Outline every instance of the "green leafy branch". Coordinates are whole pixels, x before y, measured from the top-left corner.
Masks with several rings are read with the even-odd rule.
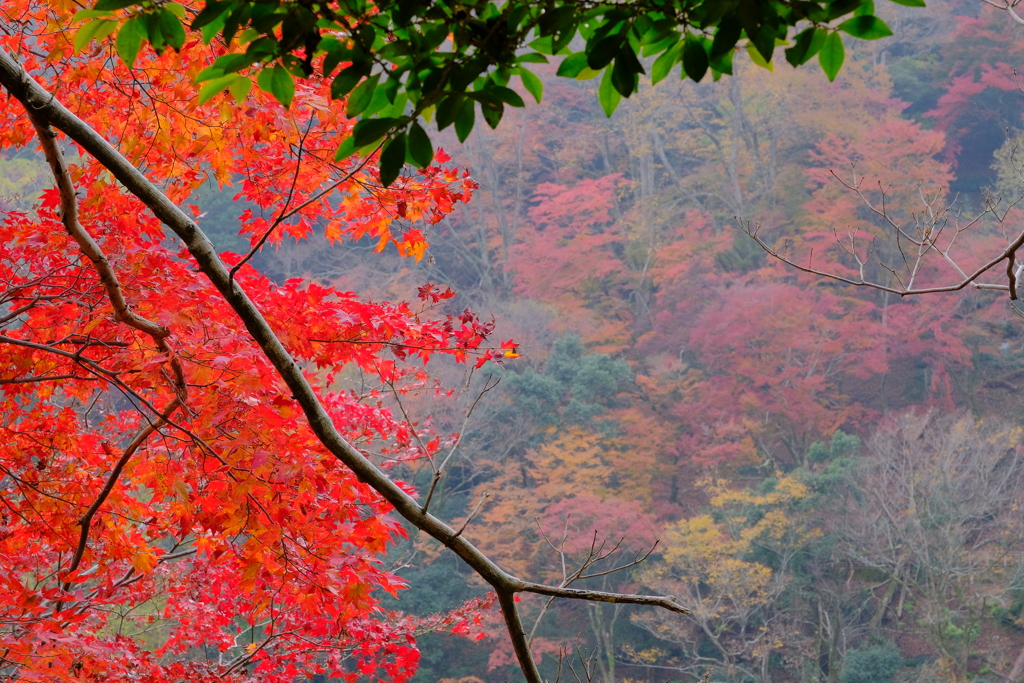
[[[601,4],[584,0],[507,1],[503,4],[482,0],[208,0],[190,19],[188,29],[200,32],[206,44],[218,40],[230,50],[197,76],[200,104],[226,90],[240,102],[248,95],[253,81],[287,108],[294,98],[295,81],[317,73],[330,81],[331,98],[345,101],[346,115],[359,121],[337,151],[337,158],[371,151],[382,145],[379,174],[385,187],[395,180],[406,162],[423,169],[433,161],[433,145],[422,123],[433,122],[440,131],[452,126],[463,142],[475,127],[477,111],[492,129],[500,123],[506,106],[525,107],[522,97],[509,85],[513,78],[539,103],[544,87],[532,67],[561,56],[557,75],[577,79],[601,77],[597,98],[609,117],[622,99],[635,93],[646,70],[640,59],[651,58],[651,83],[662,81],[679,64],[681,77],[699,81],[710,71],[714,80],[732,73],[736,47],[745,47],[755,62],[770,69],[776,47],[785,46],[785,60],[797,67],[816,56],[826,76],[834,81],[846,57],[841,32],[866,41],[893,35],[890,28],[874,14],[874,0],[642,0],[625,4]],[[115,48],[126,65],[133,66],[144,42],[158,51],[183,47],[188,13],[180,4],[147,0],[98,0],[94,7],[75,16],[86,21],[73,38],[76,50],[116,32]],[[924,6],[923,0],[892,0],[907,6]],[[569,50],[577,36],[585,42],[582,50]],[[808,25],[790,37],[799,24]]]

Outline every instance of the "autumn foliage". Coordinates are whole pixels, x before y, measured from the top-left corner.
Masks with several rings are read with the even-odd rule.
[[[194,78],[226,50],[191,38],[179,52],[144,47],[129,71],[104,34],[75,42],[71,3],[20,0],[4,8],[2,47],[217,238],[243,245],[222,258],[294,358],[344,438],[443,517],[509,572],[554,586],[677,595],[689,616],[523,594],[519,607],[533,654],[547,677],[589,647],[595,681],[700,677],[708,666],[729,681],[890,680],[873,668],[884,649],[909,678],[956,683],[987,671],[1024,675],[1020,430],[998,418],[1016,419],[1022,355],[1018,324],[990,291],[915,300],[848,286],[782,266],[743,233],[756,224],[767,247],[840,276],[866,275],[890,283],[904,255],[888,223],[864,204],[884,197],[889,218],[912,222],[964,192],[964,216],[983,205],[982,181],[1013,189],[1012,146],[1001,130],[1023,126],[1011,72],[1024,47],[993,12],[959,19],[942,3],[928,22],[888,7],[907,36],[892,53],[858,43],[836,81],[777,63],[771,76],[741,52],[722,83],[666,81],[640,90],[607,120],[596,80],[554,78],[556,66],[536,66],[547,90],[544,106],[508,112],[502,125],[438,149],[431,163],[382,186],[379,154],[335,158],[353,125],[320,79],[297,80],[290,109],[242,79],[198,105]],[[251,334],[180,243],[100,165],[62,135],[52,138],[70,173],[63,193],[37,150],[41,130],[12,98],[0,114],[0,570],[0,672],[29,680],[389,680],[501,681],[520,675],[493,594],[445,548],[402,525],[380,495],[331,456]],[[1005,244],[1004,226],[987,216],[955,239],[964,269]],[[946,283],[958,273],[940,258],[915,275],[922,284]],[[215,210],[211,195],[233,207],[229,220]],[[976,130],[999,119],[995,139]]]
[[[23,680],[288,680],[318,672],[337,678],[381,677],[401,682],[416,670],[415,634],[440,628],[466,632],[480,603],[443,618],[419,620],[381,610],[377,597],[404,585],[380,560],[390,544],[405,534],[381,498],[324,451],[273,369],[232,310],[155,218],[91,158],[58,137],[75,188],[80,234],[72,233],[58,188],[43,189],[39,201],[3,211],[0,268],[4,311],[0,336],[3,444],[0,525],[0,664]],[[27,2],[6,6],[1,48],[20,55],[24,66],[139,167],[175,202],[184,205],[201,184],[221,184],[249,204],[239,225],[253,246],[322,234],[330,243],[365,237],[418,261],[428,245],[423,230],[469,199],[476,185],[439,150],[435,164],[384,189],[377,182],[376,159],[333,159],[339,140],[351,128],[316,80],[301,86],[289,111],[258,90],[238,102],[228,92],[197,106],[192,78],[218,54],[193,39],[179,52],[144,50],[132,71],[107,56],[110,44],[101,40],[73,48],[68,21],[75,6]],[[315,385],[337,428],[383,466],[422,456],[416,429],[383,405],[381,391],[424,382],[423,367],[434,353],[473,363],[507,352],[486,350],[491,327],[468,311],[458,316],[432,313],[439,297],[428,284],[415,303],[374,302],[305,280],[274,283],[248,265],[245,255],[224,255],[239,283],[255,294],[256,304]],[[0,115],[0,149],[31,149],[38,131],[20,106],[10,99]],[[109,272],[79,247],[85,232],[94,240]],[[61,65],[59,79],[46,69],[48,61]],[[112,303],[111,292],[123,294],[125,307]]]

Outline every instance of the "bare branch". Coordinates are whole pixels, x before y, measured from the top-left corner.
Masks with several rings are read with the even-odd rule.
[[[970,285],[976,289],[991,289],[1010,292],[1012,300],[1016,300],[1016,272],[1014,268],[1016,253],[1024,244],[1024,231],[1018,233],[1000,253],[970,273],[965,273],[949,254],[953,241],[943,250],[938,247],[932,234],[942,230],[953,207],[948,206],[930,216],[928,226],[922,229],[920,238],[910,234],[889,216],[886,209],[879,209],[863,195],[858,184],[850,184],[835,176],[845,187],[858,194],[870,210],[882,218],[894,229],[898,242],[902,238],[919,247],[919,253],[908,267],[910,278],[905,284],[895,269],[879,261],[879,266],[891,274],[901,286],[895,287],[869,280],[865,274],[864,262],[856,252],[855,237],[851,233],[849,248],[837,237],[837,242],[844,251],[855,258],[859,267],[859,278],[855,279],[798,263],[785,253],[767,244],[760,236],[760,225],[741,224],[741,228],[772,257],[800,271],[857,286],[876,289],[902,296],[959,291]],[[913,282],[920,270],[923,260],[930,251],[935,251],[961,275],[960,280],[954,284],[941,286],[914,288]],[[976,282],[977,280],[1004,260],[1008,260],[1007,273],[1010,285],[1003,285]],[[956,227],[956,236],[978,223],[987,214],[993,214],[1000,222],[1006,214],[1000,216],[989,202],[984,211],[970,221],[967,225]],[[938,197],[923,198],[929,211]],[[1022,200],[1023,196],[1011,205],[1015,205]]]
[[[555,587],[529,582],[520,582],[516,592],[527,592],[556,597],[586,600],[596,602],[658,606],[679,614],[690,614],[690,611],[679,605],[672,596],[652,596],[633,594],[624,594],[599,591]]]
[[[484,387],[471,405],[464,418],[462,426],[459,431],[456,439],[448,453],[439,466],[435,468],[427,495],[421,509],[423,513],[427,512],[438,484],[445,470],[445,468],[459,446],[464,435],[470,418],[477,405],[484,395],[497,386],[500,382],[501,378],[497,378],[494,384],[490,384],[489,376]],[[433,469],[433,458],[430,462]]]
[[[456,537],[459,537],[479,511],[484,502],[490,497],[490,493],[485,492],[480,499],[468,517],[455,534]]]

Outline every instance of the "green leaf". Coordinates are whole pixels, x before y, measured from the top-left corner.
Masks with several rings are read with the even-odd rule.
[[[537,53],[527,53],[517,57],[517,61],[520,63],[549,63],[549,61],[543,54]]]
[[[495,129],[500,122],[503,114],[503,108],[497,109],[481,106],[481,112],[486,122],[490,128]]]
[[[203,87],[199,89],[199,103],[204,104],[212,97],[222,90],[227,89],[242,77],[237,74],[226,74],[228,75],[216,78],[203,84]],[[250,79],[243,79],[247,81]]]
[[[384,117],[393,118],[402,117],[406,111],[406,106],[409,100],[408,96],[405,92],[401,92],[395,97],[395,102],[390,105],[383,107],[381,111],[376,113]]]
[[[786,60],[794,67],[802,65],[819,52],[825,41],[828,34],[826,30],[812,27],[805,30],[796,36],[794,46],[785,50]]]
[[[539,53],[546,55],[553,55],[555,54],[553,38],[550,36],[543,36],[527,44],[531,48],[532,48]]]
[[[642,56],[649,57],[656,54],[659,54],[681,42],[682,36],[679,32],[673,30],[655,43],[643,42]]]
[[[541,103],[543,92],[543,83],[540,78],[523,67],[519,67],[516,72],[519,76],[524,87],[535,99],[537,103]]]
[[[540,19],[539,25],[541,35],[561,34],[575,26],[576,18],[576,8],[570,5],[563,5],[547,11]]]
[[[387,109],[391,110],[392,104],[388,99],[388,85],[386,83],[377,87],[369,104],[362,113],[363,118],[378,115],[382,110]],[[404,102],[401,112],[389,112],[392,113],[404,113]]]
[[[760,52],[754,44],[751,43],[747,45],[746,50],[754,64],[755,64],[770,71],[774,71],[774,67],[771,63],[766,61]]]
[[[686,76],[697,82],[703,79],[707,71],[709,64],[708,56],[703,43],[699,38],[691,34],[687,34],[683,47],[683,53],[682,57],[683,67]]]
[[[335,38],[329,36],[322,39],[319,46],[326,54],[322,68],[322,72],[325,77],[329,77],[340,63],[351,60],[353,56],[353,51]]]
[[[575,35],[579,19],[577,14],[578,9],[570,4],[555,7],[542,14],[538,26],[540,36],[552,36],[551,51],[557,53],[568,44]]]
[[[458,94],[450,94],[437,105],[437,124],[439,130],[443,130],[454,122],[458,116],[463,104],[464,95]]]
[[[334,162],[339,162],[354,155],[356,151],[356,148],[354,140],[354,136],[349,136],[341,144],[335,154]]]
[[[475,103],[473,99],[465,98],[454,122],[457,136],[460,142],[464,142],[468,137],[474,126],[475,122]]]
[[[418,122],[414,122],[411,127],[409,132],[408,139],[407,160],[414,164],[419,168],[426,168],[432,162],[434,155],[434,149],[428,135]]]
[[[233,73],[216,78],[205,83],[200,89],[198,95],[199,104],[203,104],[222,91],[231,88],[237,81],[241,80],[251,85],[251,81],[248,79]]]
[[[98,18],[106,18],[115,16],[112,11],[104,10],[87,9],[76,12],[72,19],[73,23],[85,19]]]
[[[624,59],[620,57],[615,60],[614,65],[611,70],[612,74],[612,84],[619,93],[624,97],[629,97],[635,92],[638,86],[638,74],[632,70],[631,66],[628,60]]]
[[[586,52],[579,52],[570,55],[563,59],[556,73],[557,76],[564,77],[574,78],[588,66],[587,56]]]
[[[351,92],[354,87],[365,77],[369,76],[371,65],[367,60],[366,62],[357,62],[342,70],[334,79],[331,85],[331,97],[334,99],[339,99]]]
[[[98,10],[112,11],[122,9],[139,3],[139,0],[100,0],[94,5],[93,9]]]
[[[492,85],[486,88],[486,92],[491,94],[502,102],[514,107],[523,108],[525,104],[520,95],[508,87]]]
[[[828,78],[830,82],[834,81],[842,66],[845,56],[845,52],[841,37],[838,32],[833,32],[826,38],[819,54],[819,61],[823,70]]]
[[[724,18],[716,29],[710,52],[710,56],[715,57],[724,54],[733,50],[740,38],[742,30],[741,24],[735,15],[731,15]]]
[[[592,46],[588,45],[586,53],[587,65],[590,69],[599,70],[604,69],[617,55],[623,43],[623,36],[619,34],[615,34],[602,39]]]
[[[176,2],[169,2],[163,5],[164,9],[170,12],[179,19],[184,20],[186,17],[186,12],[184,7],[180,4]]]
[[[237,72],[244,68],[250,66],[256,61],[261,61],[252,54],[247,51],[245,54],[231,53],[221,56],[216,60],[211,68],[218,69],[224,74]]]
[[[251,78],[239,76],[233,83],[229,84],[228,88],[237,103],[241,104],[248,95],[251,89],[252,83]]]
[[[225,30],[227,20],[230,16],[228,12],[225,12],[216,16],[208,23],[202,26],[200,30],[204,41],[207,45]],[[193,21],[193,26],[195,25],[195,21]]]
[[[652,84],[656,84],[667,76],[678,61],[682,58],[684,43],[683,41],[678,41],[656,59],[652,67],[651,74],[651,78]]]
[[[851,18],[839,24],[838,29],[858,38],[865,40],[874,40],[894,35],[884,21],[874,16],[865,15]]]
[[[855,10],[854,15],[858,16],[875,15],[875,11],[874,0],[864,0],[860,6]]]
[[[523,19],[527,18],[530,12],[529,6],[524,3],[517,4],[508,15],[507,22],[507,28],[514,33],[519,26]]]
[[[150,12],[139,16],[145,23],[146,34],[151,45],[155,52],[161,53],[167,45],[163,31],[160,17],[158,12]]]
[[[169,11],[162,9],[158,14],[160,27],[167,44],[171,46],[175,51],[180,51],[184,44],[186,36],[184,28],[179,18]]]
[[[363,112],[371,104],[381,74],[378,74],[366,79],[353,90],[349,96],[346,108],[346,115],[351,118],[357,116]]]
[[[225,74],[222,67],[215,63],[214,64],[200,71],[194,80],[196,83],[200,83],[204,81],[219,77]]]
[[[352,138],[356,149],[361,148],[377,142],[399,123],[399,119],[391,118],[379,118],[375,119],[365,119],[361,120],[354,126]]]
[[[90,43],[94,38],[98,39],[102,35],[109,35],[117,26],[119,22],[106,19],[97,19],[89,22],[82,26],[75,34],[73,40],[73,44],[75,52],[79,51]]]
[[[406,136],[403,132],[398,134],[386,143],[381,154],[379,169],[381,183],[386,187],[390,186],[400,174],[405,162],[406,154]]]
[[[231,0],[209,0],[193,21],[190,28],[194,30],[203,28],[203,27],[225,17],[234,4]],[[221,25],[223,25],[223,21],[220,21]],[[204,38],[206,33],[204,30]]]
[[[275,99],[285,107],[289,107],[294,96],[294,84],[293,77],[284,66],[279,64],[272,67],[268,67],[261,70],[257,78],[257,84],[263,90],[274,95]]]
[[[826,16],[828,22],[838,18],[854,12],[864,4],[865,0],[831,0],[826,3]]]
[[[733,59],[733,51],[729,51],[719,55],[711,57],[709,61],[709,65],[713,72],[713,77],[716,82],[722,74],[733,75],[733,69],[732,63]]]
[[[756,35],[750,38],[750,42],[756,49],[762,58],[762,62],[766,64],[772,61],[776,40],[775,32],[769,27],[764,26]]]
[[[925,0],[891,0],[895,3],[903,6],[914,7],[925,7]]]
[[[610,118],[621,100],[621,95],[615,88],[612,82],[612,73],[613,69],[605,69],[598,91],[598,98],[602,108],[608,118]]]
[[[125,22],[118,33],[115,45],[117,51],[122,60],[129,68],[133,67],[143,41],[147,36],[145,24],[142,17],[134,17]]]

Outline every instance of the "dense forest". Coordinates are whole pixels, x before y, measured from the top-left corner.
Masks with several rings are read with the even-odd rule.
[[[737,58],[737,77],[697,84],[669,79],[630,98],[607,120],[593,95],[597,81],[545,79],[546,104],[512,112],[497,131],[478,128],[464,145],[445,139],[443,146],[479,185],[471,203],[426,233],[431,249],[416,265],[389,252],[370,260],[375,243],[284,243],[260,256],[260,267],[277,280],[306,275],[385,300],[406,297],[426,281],[457,291],[449,306],[494,315],[501,338],[515,338],[522,357],[477,374],[434,369],[456,393],[440,396],[431,386],[396,397],[413,420],[431,422],[439,434],[461,433],[442,502],[445,513],[465,519],[484,499],[466,534],[527,577],[621,590],[642,588],[675,596],[694,611],[690,617],[597,603],[571,605],[524,597],[534,647],[551,679],[568,651],[589,655],[595,681],[697,680],[710,666],[713,681],[1016,681],[1024,672],[1024,436],[1018,384],[1024,380],[1024,345],[1019,317],[1004,297],[982,290],[905,299],[797,272],[768,256],[744,231],[757,224],[762,238],[839,275],[851,274],[855,263],[835,242],[852,231],[874,249],[870,275],[891,283],[899,249],[890,224],[870,211],[885,186],[888,217],[903,222],[942,212],[947,231],[964,227],[1002,197],[1002,204],[965,230],[953,250],[965,270],[983,259],[1021,217],[1010,205],[1020,194],[1022,99],[1012,68],[1024,65],[1024,34],[1006,15],[972,2],[933,2],[926,14],[892,6],[883,9],[894,38],[849,47],[851,60],[833,85],[821,74],[777,64],[773,72]],[[426,615],[486,594],[456,559],[415,534],[391,555],[414,589],[401,593],[394,608]],[[446,633],[422,636],[419,681],[513,681],[518,674],[494,616],[494,637],[468,641]],[[232,222],[240,207],[211,187],[204,224],[226,248],[241,249]],[[943,285],[957,279],[952,267],[934,262],[920,277]],[[431,473],[413,467],[406,476],[425,488]]]
[[[612,683],[709,680],[724,683],[950,683],[1024,680],[1024,346],[1023,311],[999,292],[971,288],[955,293],[905,297],[794,269],[763,249],[826,273],[902,287],[913,262],[893,227],[944,233],[945,256],[936,253],[913,277],[926,286],[952,283],[1000,249],[1022,218],[1024,99],[1014,68],[1024,67],[1024,27],[976,0],[931,0],[927,12],[889,4],[877,10],[896,34],[885,41],[848,43],[846,66],[832,84],[816,69],[792,69],[779,59],[770,70],[739,52],[732,77],[697,83],[672,77],[625,100],[609,119],[595,97],[597,80],[544,78],[545,104],[509,111],[495,131],[478,125],[465,143],[443,138],[444,156],[470,172],[473,198],[442,221],[420,227],[430,246],[420,259],[405,258],[381,240],[283,239],[258,253],[252,263],[277,284],[304,277],[383,302],[409,300],[427,284],[439,312],[493,317],[497,336],[518,344],[501,363],[480,367],[431,359],[431,378],[383,393],[390,410],[431,434],[422,448],[451,458],[432,508],[465,523],[465,537],[523,577],[558,585],[675,596],[690,616],[627,605],[522,597],[527,632],[544,674]],[[418,635],[418,683],[498,683],[522,678],[487,587],[459,559],[411,528],[386,559],[410,587],[382,600],[385,608],[426,618]],[[243,185],[223,176],[189,198],[220,250],[246,253],[251,236],[237,232],[239,215],[261,211]],[[0,210],[24,211],[51,182],[41,156],[27,152],[0,158]],[[422,492],[431,489],[431,469],[415,459],[393,467]],[[452,632],[442,619],[432,634],[428,617],[465,607],[482,615]],[[331,378],[339,387],[359,386],[365,375],[353,369]]]

